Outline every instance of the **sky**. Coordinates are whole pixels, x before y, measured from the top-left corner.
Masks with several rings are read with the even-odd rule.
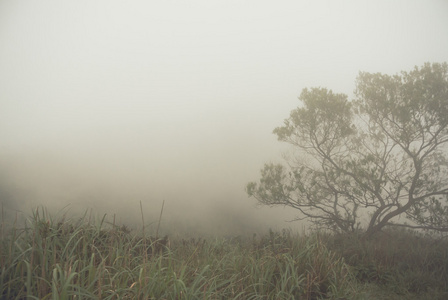
[[[140,202],[148,220],[157,220],[164,200],[163,226],[171,232],[220,230],[226,234],[240,233],[262,228],[300,226],[296,223],[288,223],[297,213],[290,208],[258,208],[255,199],[248,198],[244,190],[246,183],[259,179],[259,171],[265,162],[281,162],[284,147],[272,133],[299,103],[298,97],[303,88],[321,86],[352,97],[357,74],[361,71],[392,74],[431,62],[448,62],[448,1],[245,1],[239,0],[137,1],[23,1],[1,0],[0,5],[0,196],[6,207],[27,214],[40,205],[61,211],[67,206],[74,211],[91,209],[99,213],[116,214],[124,223],[140,219]]]

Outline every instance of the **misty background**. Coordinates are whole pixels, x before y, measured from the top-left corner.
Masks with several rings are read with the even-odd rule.
[[[53,211],[68,210],[75,213],[91,210],[99,214],[116,215],[118,223],[140,224],[140,201],[143,207],[146,223],[157,222],[162,204],[165,200],[161,230],[173,234],[242,234],[288,227],[300,229],[303,224],[284,222],[297,216],[293,209],[257,207],[255,199],[249,199],[244,190],[246,183],[259,179],[259,171],[265,162],[281,162],[285,148],[272,133],[299,103],[297,98],[303,88],[322,86],[352,96],[358,71],[393,74],[427,62],[448,62],[448,1],[243,1],[239,0],[213,1],[23,1],[1,0],[0,5],[0,197],[6,216],[12,218],[17,214],[29,215],[33,209],[42,205]]]

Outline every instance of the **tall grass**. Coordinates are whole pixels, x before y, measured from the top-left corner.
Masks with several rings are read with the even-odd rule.
[[[448,241],[444,239],[439,239],[424,234],[406,230],[391,229],[377,234],[371,240],[362,240],[353,236],[335,235],[330,235],[325,238],[327,247],[344,259],[351,269],[358,282],[369,285],[373,284],[380,290],[399,295],[404,299],[448,299]]]
[[[2,235],[0,259],[0,298],[5,299],[367,299],[376,299],[372,287],[366,288],[366,284],[382,285],[390,281],[397,286],[404,282],[408,284],[395,289],[391,288],[389,296],[431,295],[437,297],[442,296],[447,289],[439,280],[446,280],[447,256],[436,243],[422,252],[410,253],[408,257],[396,256],[398,250],[382,244],[375,248],[345,237],[317,234],[308,236],[293,234],[289,231],[271,232],[262,237],[203,240],[205,239],[178,239],[170,242],[167,238],[152,238],[145,233],[144,225],[141,232],[132,232],[126,227],[108,223],[105,217],[93,221],[85,216],[76,221],[71,221],[64,218],[54,219],[44,209],[38,209],[30,217],[24,227],[14,226]],[[412,277],[419,273],[442,277],[436,282],[426,282],[433,285],[433,289],[415,287],[412,283]],[[410,268],[413,275],[393,271]],[[414,265],[406,266],[407,260],[420,261]],[[392,265],[391,271],[385,271]]]

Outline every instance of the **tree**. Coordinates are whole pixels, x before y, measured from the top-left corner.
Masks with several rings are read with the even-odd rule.
[[[447,156],[448,132],[448,64],[427,63],[420,67],[416,67],[411,71],[392,76],[360,72],[356,82],[355,99],[351,102],[345,94],[336,94],[324,88],[304,89],[299,98],[303,104],[292,111],[289,118],[284,121],[284,125],[273,130],[280,141],[290,143],[297,152],[286,159],[287,165],[267,163],[262,170],[259,182],[250,182],[246,188],[248,195],[256,198],[259,203],[271,206],[279,205],[293,207],[301,213],[297,220],[308,219],[317,227],[350,233],[360,230],[366,239],[387,226],[399,226],[448,232],[448,160]]]

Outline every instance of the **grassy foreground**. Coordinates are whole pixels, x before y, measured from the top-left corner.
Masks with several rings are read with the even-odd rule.
[[[129,231],[127,227],[107,223],[104,218],[95,222],[83,218],[75,222],[62,219],[55,220],[43,210],[37,210],[28,220],[24,226],[17,226],[7,229],[2,225],[0,264],[0,299],[7,299],[448,299],[448,241],[431,239],[402,231],[392,231],[380,234],[371,241],[361,241],[353,237],[314,233],[308,236],[292,234],[286,230],[279,233],[271,232],[262,237],[205,240],[201,239],[179,239],[171,241],[166,238],[151,238],[142,230],[136,233]]]

